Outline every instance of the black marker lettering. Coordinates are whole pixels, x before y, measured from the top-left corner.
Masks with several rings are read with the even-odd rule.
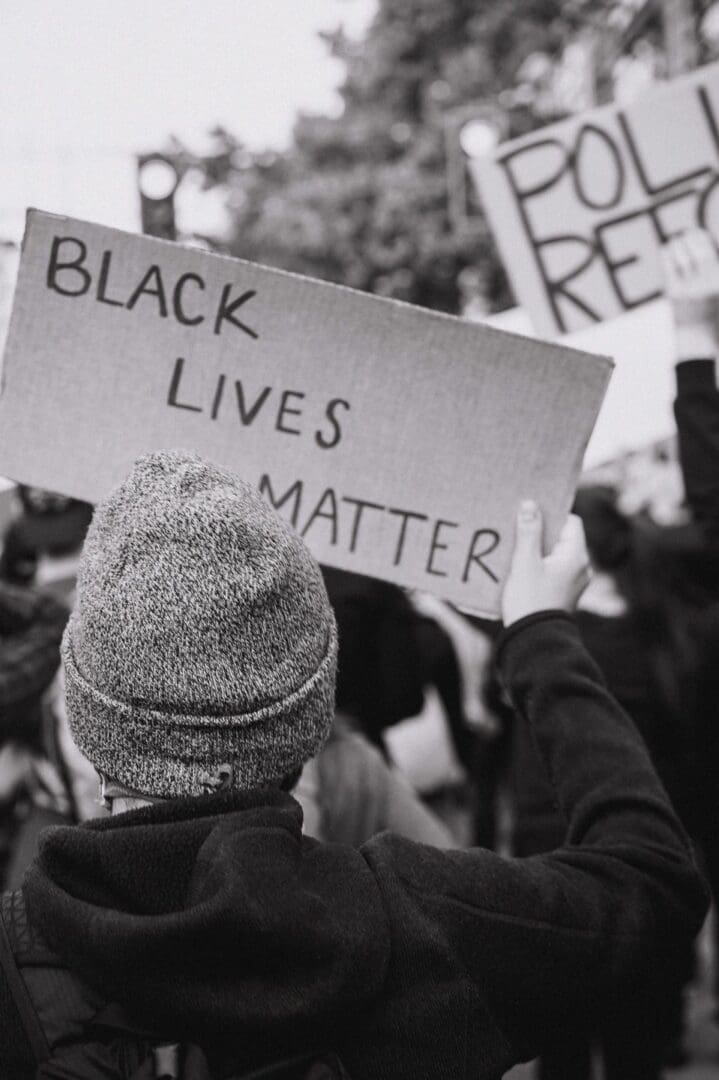
[[[423,521],[428,520],[427,515],[399,509],[389,508],[388,512],[393,515],[400,516],[402,520],[396,549],[393,563],[396,567],[400,562],[403,552],[408,520],[413,519]]]
[[[346,400],[338,398],[333,398],[327,405],[325,412],[325,416],[333,426],[334,431],[332,435],[329,439],[325,437],[321,430],[318,429],[315,433],[315,441],[321,448],[328,449],[334,448],[340,442],[342,435],[342,431],[339,421],[336,417],[335,413],[340,406],[349,411],[351,406]]]
[[[210,414],[212,420],[216,420],[224,391],[226,378],[225,374],[220,374],[217,385]]]
[[[574,189],[580,201],[586,206],[592,209],[609,209],[619,205],[624,192],[625,180],[624,166],[618,149],[607,132],[594,124],[586,123],[579,129],[572,156],[573,166],[572,172]],[[612,163],[614,175],[613,187],[603,200],[589,195],[581,166],[585,144],[590,137],[606,146]]]
[[[567,152],[561,141],[545,138],[499,158],[497,163],[503,167],[509,184],[515,198],[518,210],[533,257],[558,329],[564,333],[567,328],[554,291],[540,254],[540,243],[535,238],[525,204],[526,200],[549,189],[556,184],[565,173],[569,165]],[[524,153],[550,146],[561,152],[561,165],[553,174],[531,187],[522,189],[519,185],[511,165],[512,161]],[[580,241],[584,238],[576,237]]]
[[[142,295],[155,296],[158,301],[159,314],[163,317],[167,317],[168,313],[166,298],[159,266],[155,264],[150,267],[125,306],[131,311]]]
[[[301,416],[303,410],[290,408],[287,401],[292,397],[302,401],[306,395],[301,392],[289,390],[285,390],[282,395],[280,404],[277,415],[275,427],[277,431],[295,435],[301,435],[302,430],[284,426],[282,421],[286,415]]]
[[[719,129],[712,105],[705,87],[698,87],[697,90],[700,104],[716,149],[719,151]]]
[[[663,183],[653,184],[649,177],[627,118],[624,112],[620,110],[616,114],[617,121],[622,131],[631,157],[641,184],[647,194],[653,196],[659,195],[681,183],[687,182],[705,173],[707,169],[703,168],[677,176],[670,180]]]
[[[656,298],[661,295],[661,289],[656,289],[632,298],[627,295],[620,279],[619,272],[628,266],[636,264],[639,260],[639,255],[633,254],[616,259],[610,254],[604,234],[613,228],[620,227],[631,221],[645,218],[649,227],[653,226],[653,218],[642,209],[602,223],[596,227],[595,232],[598,246],[604,259],[615,294],[620,303],[625,310],[629,310]]]
[[[243,386],[241,380],[235,380],[235,385],[239,412],[241,421],[243,425],[247,426],[251,425],[266,401],[272,390],[272,386],[265,386],[249,409],[248,410],[245,400]]]
[[[321,497],[315,509],[310,516],[301,532],[301,536],[304,537],[313,523],[318,518],[322,518],[331,522],[332,527],[331,534],[331,544],[334,546],[337,542],[337,516],[338,512],[336,496],[332,488],[327,488]],[[323,510],[324,502],[329,502],[329,511]]]
[[[202,407],[189,404],[182,403],[177,400],[177,396],[183,371],[185,361],[183,357],[178,357],[176,361],[169,389],[167,404],[173,407],[201,413],[203,411]]]
[[[355,506],[355,512],[350,541],[349,550],[352,554],[356,549],[358,539],[360,523],[364,509],[372,509],[382,511],[386,508],[383,505],[364,500],[343,496],[342,501]]]
[[[715,176],[703,192],[699,201],[697,212],[697,219],[700,227],[707,230],[713,238],[715,242],[719,242],[719,205],[712,211],[713,202],[719,190],[719,176]]]
[[[435,576],[448,577],[447,572],[434,568],[434,556],[436,551],[444,550],[448,550],[448,545],[440,542],[439,535],[443,527],[452,528],[456,529],[460,526],[456,523],[439,519],[435,523],[432,536],[429,555],[426,567],[426,572]]]
[[[647,211],[655,230],[659,244],[665,244],[674,236],[678,235],[681,230],[668,231],[665,227],[662,218],[661,212],[663,208],[686,199],[696,199],[697,191],[692,187],[675,192],[660,199],[647,207]]]
[[[534,247],[541,270],[543,280],[552,304],[556,319],[562,331],[566,331],[567,327],[557,302],[557,297],[562,296],[573,304],[592,320],[599,323],[601,316],[590,307],[587,301],[567,288],[568,284],[581,275],[590,265],[596,256],[596,248],[592,241],[576,234],[554,236],[541,241],[534,241]],[[545,249],[555,244],[565,244],[570,242],[580,244],[586,249],[583,261],[556,280],[549,279],[540,253]]]
[[[173,291],[173,309],[175,317],[181,324],[190,326],[198,325],[204,321],[205,316],[199,313],[192,317],[186,314],[182,305],[182,296],[184,288],[187,282],[191,281],[195,283],[199,289],[204,291],[206,285],[200,275],[192,272],[188,272],[181,275],[177,282]]]
[[[99,302],[118,307],[124,307],[124,302],[121,300],[113,299],[107,296],[106,291],[112,256],[112,252],[106,249],[103,253],[97,287],[96,297]]]
[[[234,316],[235,311],[246,303],[256,295],[256,290],[247,291],[231,301],[232,284],[226,284],[223,290],[214,326],[214,334],[219,335],[223,322],[227,321],[254,339],[258,339],[258,334],[251,328]]]
[[[276,510],[280,510],[288,500],[294,497],[294,503],[290,519],[292,525],[296,529],[300,510],[303,491],[303,482],[298,480],[280,497],[276,497],[272,488],[271,482],[268,474],[262,474],[258,487],[260,492]]]
[[[483,560],[496,549],[500,541],[500,534],[492,529],[485,528],[476,531],[472,539],[462,578],[463,583],[468,582],[471,564],[479,565],[484,572],[496,583],[500,580],[491,569]],[[486,545],[481,550],[477,550],[478,541],[487,539]]]
[[[512,151],[497,158],[497,164],[504,168],[515,196],[521,203],[546,191],[555,185],[568,169],[569,159],[566,148],[560,140],[551,138],[538,140],[528,145]],[[517,178],[511,166],[516,159],[547,147],[552,147],[558,151],[560,156],[560,163],[557,170],[531,187],[521,188],[518,184]]]
[[[82,266],[88,252],[84,241],[71,237],[61,237],[55,236],[53,239],[47,273],[47,287],[65,296],[83,296],[88,290],[91,283],[90,273]],[[77,287],[71,288],[61,286],[57,280],[59,272],[72,272],[80,277],[80,281]],[[61,245],[75,245],[78,250],[76,256],[68,261],[59,261]]]

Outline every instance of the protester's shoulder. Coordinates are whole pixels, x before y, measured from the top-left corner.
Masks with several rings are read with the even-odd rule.
[[[321,762],[323,778],[332,777],[336,783],[346,782],[354,788],[360,788],[384,783],[387,773],[387,766],[380,752],[365,736],[346,725],[340,724],[321,754]]]
[[[387,831],[377,834],[361,846],[360,851],[382,892],[386,903],[393,906],[393,897],[400,908],[409,903],[419,908],[434,907],[438,904],[460,902],[481,882],[494,883],[508,863],[495,852],[483,848],[453,849],[440,848]],[[479,914],[483,906],[481,899],[476,909]],[[479,897],[484,895],[480,888]]]

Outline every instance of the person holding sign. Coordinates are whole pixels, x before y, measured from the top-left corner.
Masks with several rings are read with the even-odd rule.
[[[78,582],[78,601],[64,639],[68,716],[76,741],[98,770],[112,817],[47,833],[20,891],[3,898],[0,913],[0,1072],[6,1076],[115,1076],[238,1077],[262,1069],[262,1076],[306,1077],[320,1061],[328,1078],[498,1078],[516,1061],[534,1056],[545,1028],[615,992],[617,984],[650,977],[655,956],[697,932],[708,901],[686,840],[637,732],[607,691],[579,639],[570,614],[589,576],[581,525],[571,517],[552,553],[543,556],[541,509],[526,501],[517,516],[514,553],[501,600],[505,630],[498,647],[501,677],[518,712],[530,726],[569,822],[567,846],[540,858],[510,863],[485,850],[442,851],[383,833],[356,850],[303,837],[301,811],[289,792],[302,765],[328,736],[334,708],[336,629],[318,566],[296,533],[245,482],[192,454],[162,451],[140,458],[128,479],[98,506],[89,532]]]
[[[719,817],[719,745],[716,722],[719,661],[719,399],[715,360],[719,347],[719,253],[707,232],[693,231],[675,238],[662,251],[666,289],[673,308],[677,357],[675,406],[683,479],[692,520],[675,526],[657,525],[646,512],[649,491],[629,485],[622,494],[603,488],[580,489],[574,507],[584,520],[595,576],[581,603],[577,623],[585,645],[605,676],[609,688],[633,719],[646,742],[659,775],[686,830],[701,849],[714,895],[719,889],[719,845],[715,826]],[[543,1080],[582,1080],[592,1074],[592,1046],[600,1046],[606,1080],[630,1080],[661,1077],[664,1066],[683,1057],[683,986],[691,977],[693,960],[690,948],[684,956],[680,951],[661,979],[635,987],[630,996],[617,994],[607,1013],[596,1012],[587,1031],[578,1027],[548,1032],[539,1072]],[[538,855],[561,843],[566,825],[527,732],[518,726],[514,751],[516,785],[514,852],[522,856]]]
[[[661,527],[643,516],[628,518],[627,558],[615,574],[615,587],[626,613],[622,620],[634,641],[623,643],[640,662],[635,665],[634,682],[624,682],[634,699],[628,710],[646,739],[659,773],[685,828],[701,850],[704,868],[715,898],[719,893],[719,788],[719,743],[716,720],[719,685],[719,399],[716,364],[719,347],[719,254],[713,237],[704,230],[692,230],[674,238],[661,252],[665,290],[672,306],[675,327],[676,375],[675,410],[682,476],[690,518],[685,524]],[[620,1024],[611,1020],[604,1028],[609,1080],[637,1073],[629,1055],[644,1043],[645,1062],[654,1058],[657,1076],[660,1070],[657,1051],[668,1038],[670,1056],[683,1057],[681,984],[691,978],[692,962],[690,956],[664,984],[633,1000],[631,1011],[618,1004],[615,1015],[623,1014]],[[621,698],[622,662],[616,663],[618,620],[607,620],[603,634],[600,619],[587,613],[581,622],[588,647],[606,673],[609,685]],[[618,503],[625,516],[641,512],[646,492],[629,490]],[[719,951],[716,927],[714,935],[714,972]],[[714,997],[719,1002],[719,987],[715,975]],[[670,1012],[675,987],[674,1016]]]
[[[716,721],[716,703],[719,698],[719,650],[719,605],[716,598],[719,585],[719,396],[717,362],[719,355],[719,253],[715,242],[707,233],[696,231],[675,244],[676,258],[664,260],[668,293],[672,298],[677,328],[677,395],[675,406],[681,462],[687,500],[697,538],[694,551],[698,554],[684,579],[680,595],[681,603],[665,610],[664,627],[671,627],[676,640],[688,640],[690,649],[675,649],[671,677],[682,692],[681,731],[687,725],[692,741],[694,773],[687,826],[702,848],[707,876],[715,899],[719,894],[719,793],[716,782],[719,771],[719,744]],[[714,995],[719,1003],[719,926],[714,921]]]

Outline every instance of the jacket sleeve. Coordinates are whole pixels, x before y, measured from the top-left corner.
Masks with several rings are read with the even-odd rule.
[[[481,850],[437,853],[381,837],[363,849],[373,862],[400,951],[405,956],[423,947],[439,966],[456,968],[494,1019],[516,1058],[535,1054],[548,1027],[599,1004],[602,997],[637,978],[646,980],[678,942],[686,943],[700,926],[708,905],[705,886],[696,869],[685,834],[654,771],[638,732],[605,688],[599,671],[584,649],[571,618],[560,613],[544,613],[518,622],[504,635],[499,648],[500,674],[521,719],[531,725],[534,739],[568,824],[567,845],[549,854],[510,861]]]
[[[716,384],[715,363],[712,358],[681,361],[676,367],[677,393],[674,408],[678,431],[680,459],[687,499],[694,518],[710,527],[715,535],[719,532],[719,390]]]

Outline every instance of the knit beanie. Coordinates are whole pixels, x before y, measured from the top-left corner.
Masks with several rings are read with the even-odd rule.
[[[138,459],[128,479],[97,507],[87,537],[78,577],[77,602],[62,641],[68,718],[76,744],[101,773],[152,797],[199,795],[220,786],[246,790],[283,779],[318,752],[328,735],[333,716],[337,639],[334,619],[318,565],[294,530],[246,482],[192,454],[181,451],[160,451]]]

